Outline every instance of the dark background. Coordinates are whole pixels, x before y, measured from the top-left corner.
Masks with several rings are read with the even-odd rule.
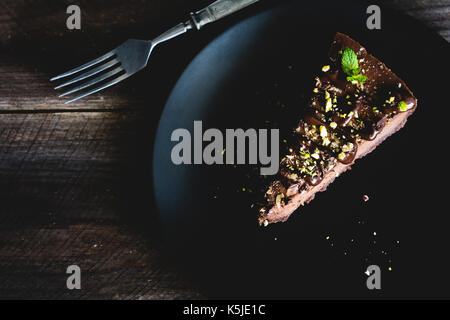
[[[151,170],[150,162],[155,131],[164,104],[173,85],[189,62],[208,42],[234,23],[274,3],[261,3],[207,28],[200,33],[193,32],[158,48],[151,57],[150,67],[121,85],[68,106],[58,99],[48,79],[66,69],[96,57],[131,37],[149,39],[186,18],[188,12],[206,6],[211,1],[40,1],[2,0],[0,7],[0,261],[0,298],[94,298],[145,299],[202,298],[202,292],[186,279],[175,266],[164,260],[153,208]],[[449,1],[379,1],[415,17],[450,39]],[[70,4],[79,4],[83,14],[82,31],[67,31],[65,9]],[[82,270],[82,290],[68,291],[65,286],[67,265],[78,264]]]

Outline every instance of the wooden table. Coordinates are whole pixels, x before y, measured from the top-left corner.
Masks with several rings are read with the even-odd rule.
[[[0,7],[0,152],[0,298],[75,299],[155,299],[202,298],[202,293],[163,257],[154,206],[151,167],[152,147],[156,126],[166,99],[179,75],[196,53],[225,28],[248,14],[240,13],[211,27],[201,36],[191,34],[159,48],[151,59],[151,67],[119,86],[68,106],[58,99],[48,79],[71,66],[76,66],[131,37],[148,39],[185,18],[188,11],[205,6],[210,0],[142,0],[116,1],[94,0],[77,2],[82,9],[82,31],[68,31],[65,25],[67,2],[54,0],[2,0]],[[393,0],[377,2],[402,10],[424,22],[450,41],[450,0]],[[66,285],[66,268],[74,263],[82,269],[82,290],[67,290]]]

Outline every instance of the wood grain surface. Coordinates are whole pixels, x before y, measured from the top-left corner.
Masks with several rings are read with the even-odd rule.
[[[48,79],[64,70],[78,65],[131,37],[147,39],[185,19],[186,13],[209,4],[209,0],[132,0],[126,1],[112,0],[68,1],[46,0],[1,0],[0,8],[0,299],[195,299],[203,297],[201,292],[164,258],[158,232],[158,223],[154,215],[151,169],[152,146],[157,123],[170,90],[189,61],[213,38],[227,26],[244,17],[246,13],[241,13],[210,28],[202,37],[187,35],[169,46],[164,44],[151,58],[151,67],[121,85],[68,106],[56,95]],[[379,1],[415,17],[450,41],[450,0],[394,0]],[[72,3],[80,4],[83,14],[82,31],[67,31],[65,8]],[[83,273],[81,290],[66,290],[66,268],[72,264],[80,265]]]

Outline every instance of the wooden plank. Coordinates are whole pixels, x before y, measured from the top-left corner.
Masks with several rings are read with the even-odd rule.
[[[25,297],[31,299],[171,299],[187,298],[196,299],[202,297],[180,275],[174,268],[164,262],[155,244],[148,244],[148,240],[137,237],[135,232],[131,232],[122,227],[103,224],[94,224],[53,225],[29,229],[25,224],[22,228],[10,229],[0,228],[0,299],[19,299]],[[75,264],[81,268],[81,290],[68,290],[66,286],[67,267]]]
[[[64,105],[65,99],[58,98],[58,92],[54,91],[51,83],[49,82],[50,74],[39,71],[35,68],[14,63],[15,62],[9,62],[10,58],[3,58],[0,67],[0,102],[0,110],[19,110],[23,111],[30,110],[68,110],[73,109],[77,110],[84,109],[100,109],[104,110],[126,108],[129,106],[130,101],[113,91],[106,92],[84,100],[70,106]]]
[[[35,201],[38,208],[41,201],[46,202],[40,205],[50,212],[59,212],[61,217],[108,217],[112,211],[105,209],[118,207],[122,200],[118,194],[140,194],[140,184],[146,184],[146,194],[152,194],[151,167],[151,154],[155,124],[155,120],[143,120],[145,115],[134,112],[83,112],[66,113],[6,114],[0,115],[0,196],[4,208],[9,208],[17,214],[17,208],[29,201]],[[3,219],[7,209],[3,209]]]
[[[450,43],[450,0],[385,0],[378,2],[385,3],[390,7],[394,8],[411,16],[422,22],[429,27],[437,32]]]
[[[4,114],[0,116],[0,200],[2,204],[0,211],[0,298],[125,298],[168,299],[184,297],[195,298],[200,297],[159,254],[158,229],[154,217],[150,158],[154,122],[147,128],[147,122],[140,120],[142,115],[136,112],[81,112],[18,114]],[[65,288],[66,267],[77,263],[84,271],[82,291],[70,291]]]

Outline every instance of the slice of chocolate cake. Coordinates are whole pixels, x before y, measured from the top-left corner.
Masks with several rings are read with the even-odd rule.
[[[271,183],[265,193],[266,205],[259,210],[258,223],[263,226],[273,223],[286,221],[296,209],[314,199],[316,193],[325,190],[334,179],[351,167],[355,160],[363,157],[372,151],[387,138],[404,126],[408,118],[417,108],[417,100],[403,81],[384,64],[370,54],[357,42],[346,35],[337,32],[331,47],[328,63],[322,67],[321,75],[317,79],[308,111],[300,121],[289,144],[289,153],[283,157],[280,166],[280,171],[275,181]]]

